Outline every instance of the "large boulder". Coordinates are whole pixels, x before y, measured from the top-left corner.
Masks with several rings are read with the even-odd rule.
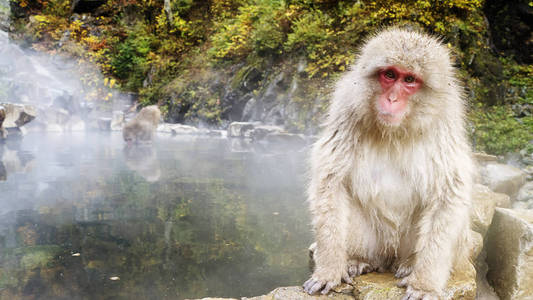
[[[488,163],[480,168],[481,182],[489,187],[493,191],[506,194],[510,196],[513,201],[515,199],[520,189],[524,184],[526,180],[526,174],[518,168],[508,165],[496,163]]]
[[[495,193],[486,186],[479,184],[475,184],[473,188],[472,199],[472,211],[471,213],[472,229],[481,234],[484,238],[492,221],[494,211],[496,207],[509,207],[510,203],[509,196],[505,194]]]
[[[351,292],[352,291],[348,291],[351,294],[346,294],[337,292],[331,292],[327,295],[309,295],[303,291],[302,287],[295,286],[290,287],[281,287],[277,288],[268,294],[262,296],[247,298],[242,298],[242,300],[283,300],[287,299],[302,300],[324,300],[328,299],[339,300],[353,300],[355,299]]]
[[[110,129],[113,131],[118,131],[122,130],[123,127],[125,122],[125,117],[123,112],[121,111],[113,111],[110,125]]]
[[[233,122],[229,125],[228,130],[228,137],[250,137],[251,130],[252,131],[253,131],[255,127],[254,123],[248,122]]]
[[[264,139],[267,135],[276,134],[281,134],[286,132],[283,128],[279,126],[269,125],[256,125],[250,134],[250,137],[254,139],[255,140],[260,140]]]
[[[5,119],[6,115],[6,111],[4,107],[2,106],[0,106],[0,140],[6,138],[8,133],[6,129],[4,129],[2,125]]]
[[[343,284],[337,287],[327,295],[309,295],[303,291],[302,287],[298,286],[286,287],[280,287],[265,295],[249,298],[243,297],[242,300],[286,300],[284,299],[299,300],[332,299],[341,300],[401,300],[405,295],[405,288],[397,287],[398,279],[391,273],[373,273],[362,275],[354,278],[354,285]],[[448,300],[461,299],[466,300],[475,298],[476,290],[475,282],[472,278],[454,274],[450,280],[447,288],[442,298]],[[213,300],[222,298],[203,298],[203,300]],[[230,297],[228,300],[235,299]]]
[[[5,128],[20,127],[28,123],[34,119],[37,115],[37,111],[35,107],[31,105],[18,104],[8,103],[0,103],[0,106],[4,108],[5,112],[5,118],[1,127]]]
[[[533,210],[515,210],[500,208],[496,208],[494,218],[488,234],[488,238],[486,247],[487,253],[487,261],[489,268],[487,277],[502,300],[508,300],[533,299]]]
[[[186,125],[182,124],[177,124],[163,123],[158,126],[157,131],[163,133],[169,133],[173,135],[193,135],[200,134],[201,130],[193,126]]]

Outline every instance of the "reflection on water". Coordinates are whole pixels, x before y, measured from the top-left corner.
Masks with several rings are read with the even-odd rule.
[[[194,297],[219,296],[229,297],[261,295],[279,286],[302,284],[308,275],[307,246],[311,240],[304,194],[305,153],[286,151],[276,154],[265,152],[235,152],[228,140],[210,138],[160,138],[149,148],[124,149],[120,133],[75,133],[68,135],[46,135],[30,134],[14,145],[0,145],[0,155],[4,169],[4,181],[0,181],[0,299],[178,299]]]

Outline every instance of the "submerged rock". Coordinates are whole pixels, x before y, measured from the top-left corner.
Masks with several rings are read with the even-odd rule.
[[[487,243],[487,261],[489,268],[487,277],[502,300],[506,300],[533,299],[533,211],[529,210],[516,210],[496,208],[494,219],[489,231]]]

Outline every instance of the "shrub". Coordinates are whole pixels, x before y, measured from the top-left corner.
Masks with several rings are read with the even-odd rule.
[[[114,75],[120,79],[126,81],[126,87],[130,89],[136,90],[142,86],[142,82],[149,68],[149,62],[148,55],[151,50],[151,45],[154,38],[153,36],[146,32],[144,27],[138,24],[123,42],[119,43],[116,51],[113,55],[111,61],[111,65]]]
[[[526,147],[531,139],[533,139],[533,117],[530,116],[518,119],[514,117],[513,111],[507,106],[495,106],[488,108],[482,108],[480,105],[477,109],[471,112],[470,117],[474,128],[473,129],[472,137],[476,150],[479,150],[495,154],[501,154],[518,151]]]

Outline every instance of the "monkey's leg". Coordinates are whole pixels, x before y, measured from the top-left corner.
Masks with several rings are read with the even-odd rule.
[[[369,217],[362,213],[362,208],[358,206],[356,202],[352,202],[351,205],[349,217],[349,227],[347,239],[348,249],[348,272],[351,277],[357,276],[374,271],[385,271],[384,260],[380,254],[382,248],[379,244],[379,239],[374,229],[367,218]]]
[[[313,223],[315,230],[317,247],[314,255],[315,263],[315,269],[311,278],[304,283],[303,288],[307,293],[312,294],[320,291],[324,294],[328,293],[332,288],[340,284],[343,279],[345,282],[352,283],[347,271],[347,247],[346,242],[348,227],[349,198],[345,189],[340,182],[336,184],[330,180],[326,179],[316,191],[315,195],[310,198],[311,211],[313,215]]]
[[[425,299],[438,299],[438,298],[446,284],[451,271],[456,249],[463,248],[458,246],[458,241],[463,231],[468,229],[468,205],[458,198],[453,199],[443,199],[435,200],[435,204],[424,212],[418,224],[418,233],[415,251],[414,263],[412,267],[412,272],[400,281],[399,286],[407,287],[406,294],[402,300]]]
[[[412,271],[412,266],[413,268],[415,254],[414,251],[416,243],[416,235],[415,228],[407,228],[404,234],[400,240],[400,245],[398,249],[397,257],[392,266],[392,269],[395,274],[395,278],[402,278],[408,276]]]

